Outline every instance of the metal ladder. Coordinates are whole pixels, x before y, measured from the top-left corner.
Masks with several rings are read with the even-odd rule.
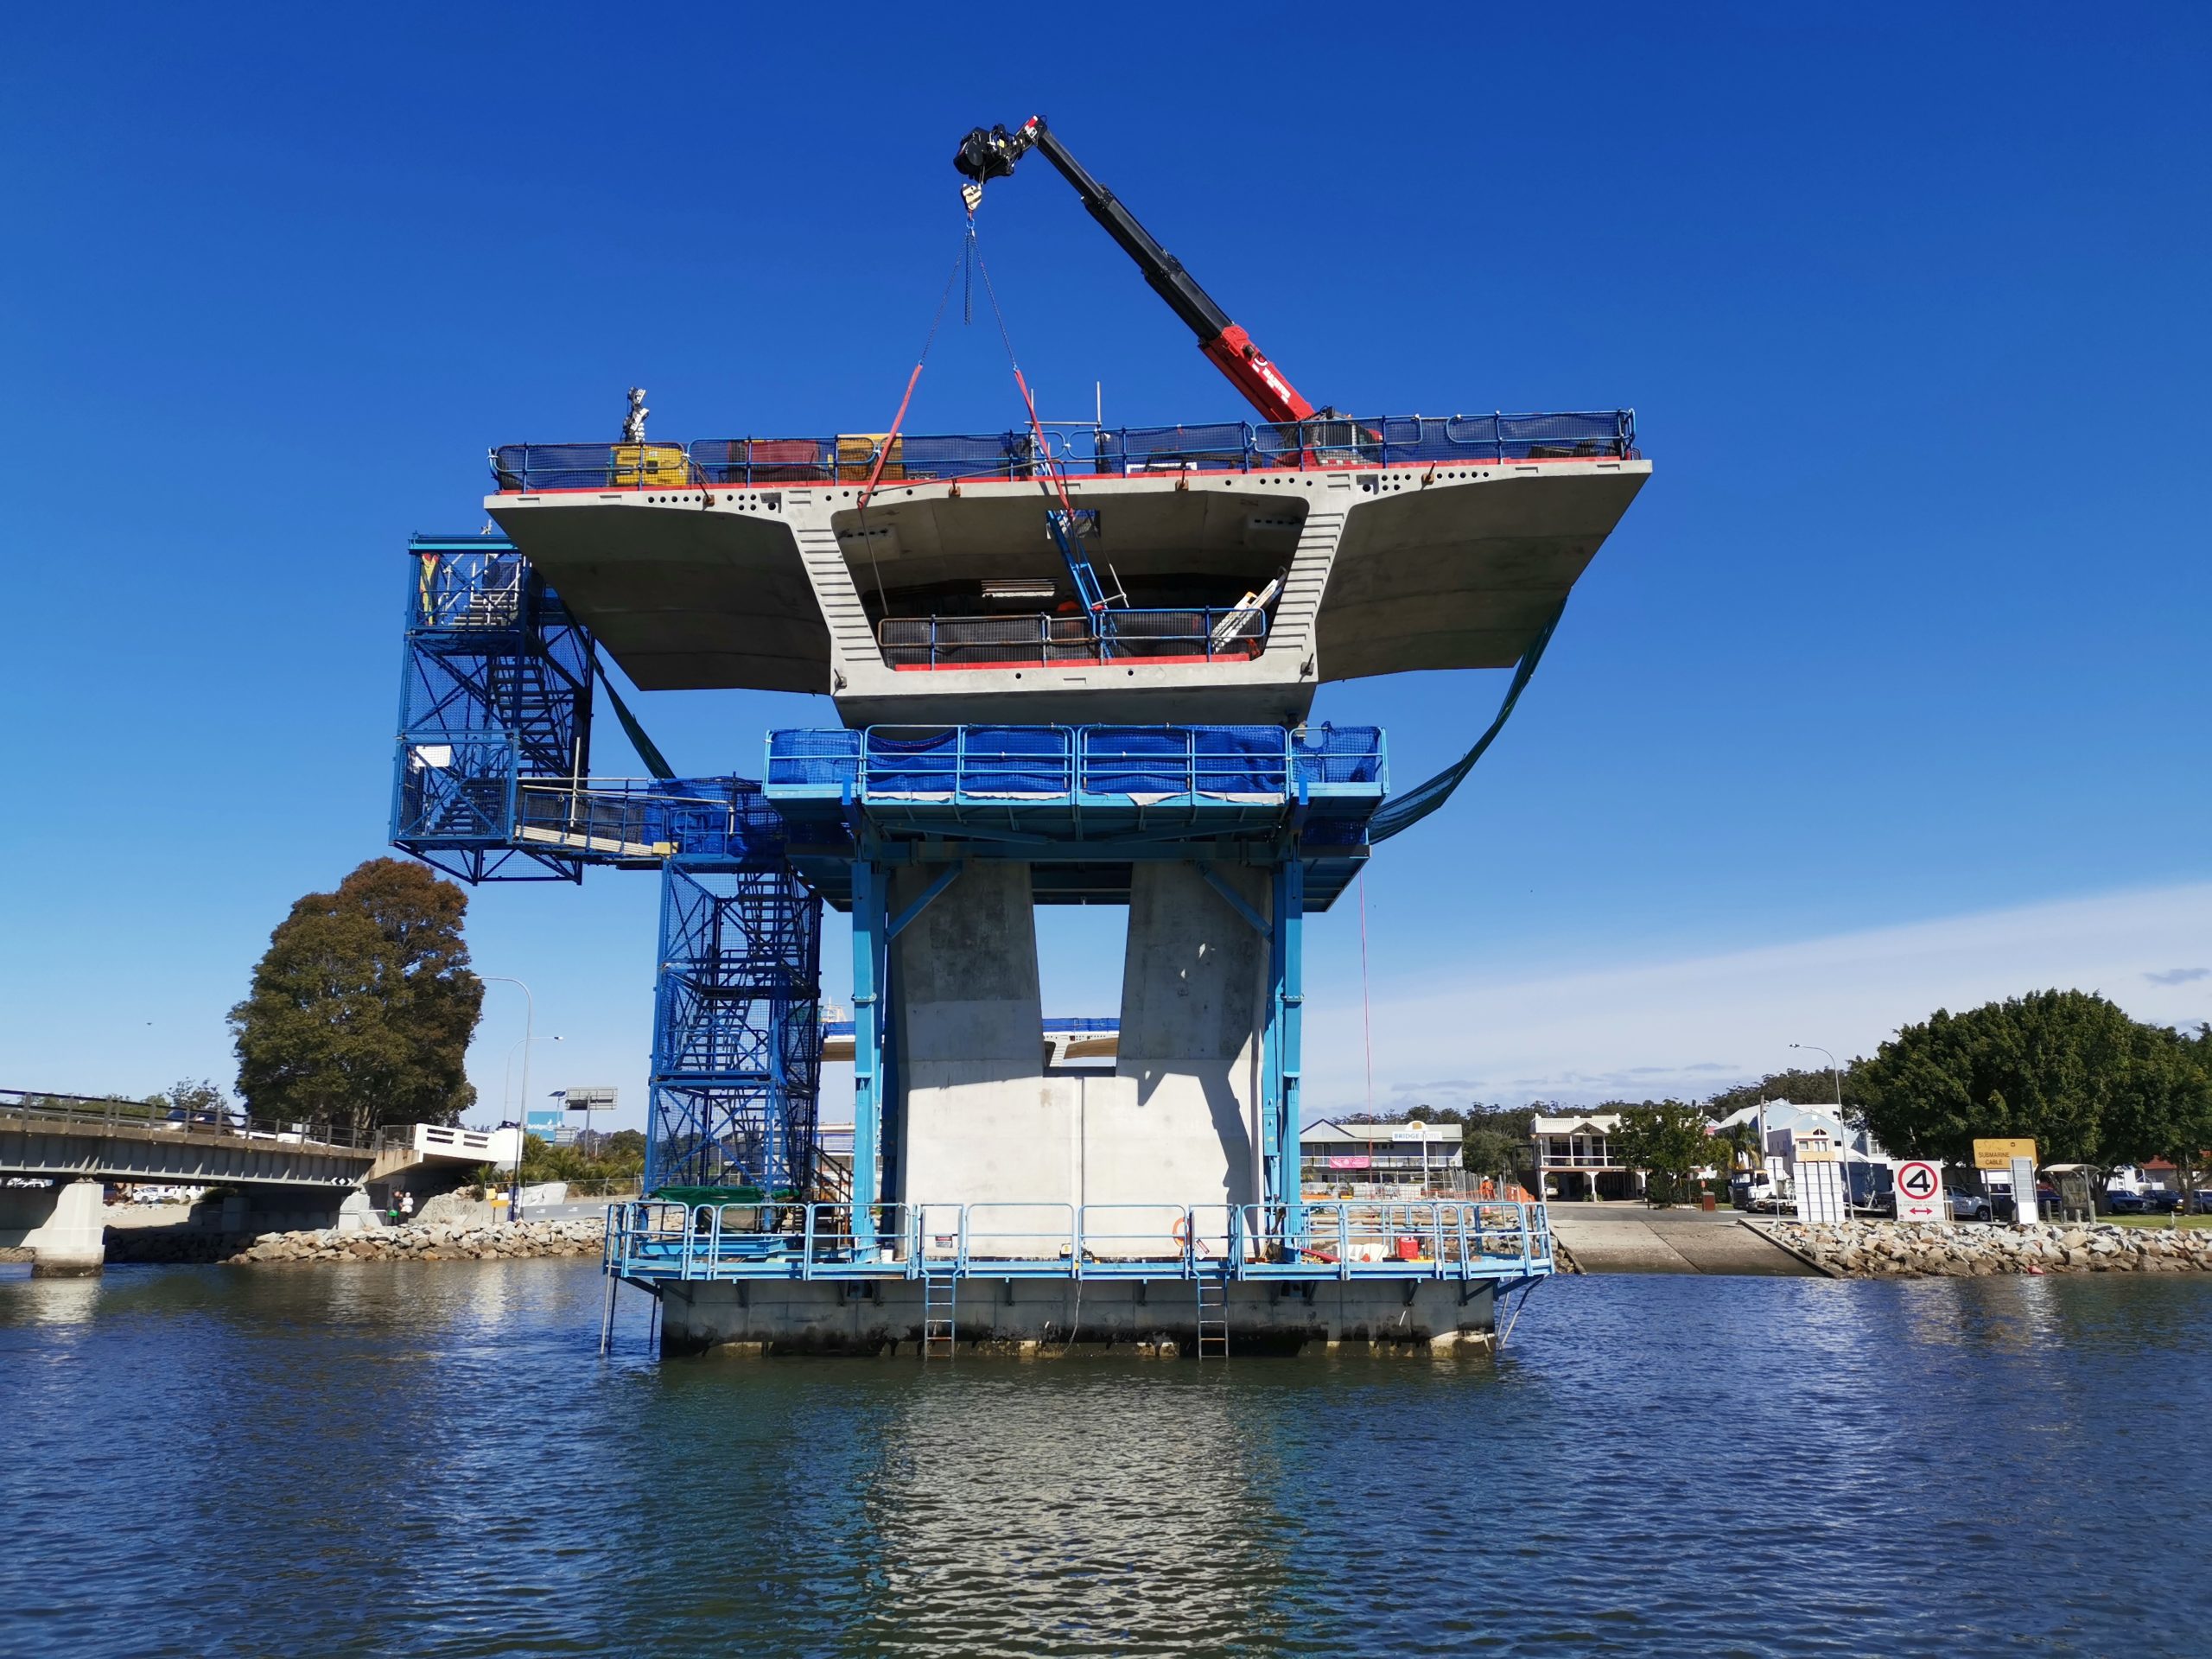
[[[938,1356],[951,1357],[957,1354],[956,1329],[957,1281],[951,1274],[934,1272],[925,1266],[922,1274],[924,1297],[921,1352],[925,1359]]]
[[[1226,1278],[1201,1270],[1196,1280],[1197,1309],[1197,1357],[1229,1357],[1229,1317]]]
[[[1077,600],[1086,618],[1095,620],[1098,613],[1117,604],[1127,605],[1127,595],[1116,576],[1116,593],[1107,594],[1087,551],[1083,547],[1084,524],[1096,521],[1084,509],[1068,512],[1054,508],[1046,512],[1047,528],[1071,575]]]

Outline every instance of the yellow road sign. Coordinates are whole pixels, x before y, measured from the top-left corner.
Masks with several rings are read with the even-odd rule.
[[[2009,1172],[2013,1159],[2024,1158],[2033,1163],[2036,1156],[2036,1142],[2031,1138],[1976,1138],[1973,1143],[1975,1166],[1980,1171]]]

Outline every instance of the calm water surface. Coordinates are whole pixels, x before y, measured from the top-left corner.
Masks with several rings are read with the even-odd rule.
[[[99,1655],[1577,1653],[2212,1653],[2212,1283],[2163,1277],[1872,1283],[1629,1277],[1558,1281],[1538,1290],[1502,1360],[1052,1361],[651,1361],[635,1297],[613,1361],[595,1358],[598,1278],[588,1264],[364,1264],[314,1270],[117,1268],[96,1282],[0,1277],[0,1491],[12,1535],[0,1556],[0,1652]]]

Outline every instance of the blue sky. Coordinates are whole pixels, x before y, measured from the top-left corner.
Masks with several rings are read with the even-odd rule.
[[[897,403],[960,231],[950,149],[968,126],[1041,111],[1316,400],[1376,412],[1635,406],[1656,475],[1590,573],[1508,735],[1447,810],[1388,847],[1366,884],[1377,1102],[1709,1086],[1789,1063],[1792,1039],[1855,1052],[1937,1003],[2082,982],[2158,1019],[2212,1018],[2212,849],[2202,387],[2208,383],[2208,25],[2201,8],[1929,8],[1402,9],[1352,28],[1338,6],[1143,26],[1135,15],[702,10],[537,7],[38,8],[15,20],[0,76],[8,209],[0,218],[0,437],[16,491],[0,537],[10,595],[0,893],[0,1086],[134,1091],[231,1068],[222,1017],[289,901],[382,849],[405,536],[477,525],[489,443],[612,435],[627,385],[649,387],[657,437],[879,429]],[[1237,417],[1236,397],[1049,171],[993,187],[981,234],[1018,349],[1050,415],[1085,412],[1099,379],[1109,422]],[[537,1085],[610,1081],[642,1097],[656,885],[611,872],[575,888],[485,889],[471,907],[477,965],[537,988]],[[1384,724],[1401,784],[1441,765],[1490,715],[1502,675],[1368,680],[1327,690],[1321,714]],[[826,702],[728,694],[647,696],[639,712],[680,770],[754,772],[766,726],[830,722]],[[1364,1097],[1357,907],[1313,930],[1317,1109]],[[940,336],[909,428],[993,430],[1013,419],[1004,353],[982,324]],[[1058,1012],[1111,1012],[1117,915],[1047,923],[1047,1001]],[[496,987],[472,1066],[489,1100],[521,1022]]]

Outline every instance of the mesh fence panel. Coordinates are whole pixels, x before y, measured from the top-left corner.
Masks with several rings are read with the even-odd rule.
[[[950,793],[956,788],[958,776],[958,734],[957,729],[902,728],[892,732],[878,728],[864,733],[863,780],[868,791],[893,794]]]
[[[821,482],[835,478],[837,447],[836,439],[747,439],[737,440],[698,440],[689,447],[693,465],[705,482],[728,485]]]
[[[1325,725],[1308,728],[1294,747],[1299,777],[1316,784],[1380,784],[1382,768],[1382,737],[1379,727],[1338,727]]]
[[[1111,474],[1153,469],[1295,468],[1302,466],[1629,455],[1636,444],[1632,410],[1531,414],[1358,418],[1326,416],[1296,423],[1223,423],[1100,430],[1071,441],[1077,449],[1086,440],[1095,447],[1095,462],[1071,450],[1069,468]],[[690,445],[506,444],[493,451],[493,470],[502,491],[613,488],[700,481],[725,485],[824,482],[867,475],[875,442],[864,435],[844,439],[829,438],[698,440]],[[986,434],[901,435],[884,475],[914,479],[1032,476],[1037,466],[1033,439],[1026,431]]]
[[[1251,429],[1240,422],[1185,426],[1126,429],[1100,436],[1101,470],[1108,470],[1105,459],[1110,454],[1114,471],[1145,470],[1151,467],[1193,466],[1211,468],[1241,468],[1245,465]]]
[[[1182,728],[1096,726],[1083,728],[1080,734],[1084,788],[1090,792],[1111,795],[1282,794],[1287,785],[1287,734],[1281,728],[1266,726]]]
[[[537,444],[501,446],[495,453],[494,473],[502,489],[537,490],[612,487],[614,445],[602,444]]]
[[[907,437],[904,441],[904,465],[908,480],[964,478],[1007,475],[1026,447],[1020,435],[1009,432],[993,435]]]
[[[961,760],[960,785],[964,793],[988,795],[1031,795],[1065,794],[1072,788],[1070,732],[1058,728],[978,726],[966,728]]]
[[[770,733],[766,782],[776,785],[833,785],[848,782],[857,783],[857,767],[862,747],[862,734],[854,730],[785,729]]]

